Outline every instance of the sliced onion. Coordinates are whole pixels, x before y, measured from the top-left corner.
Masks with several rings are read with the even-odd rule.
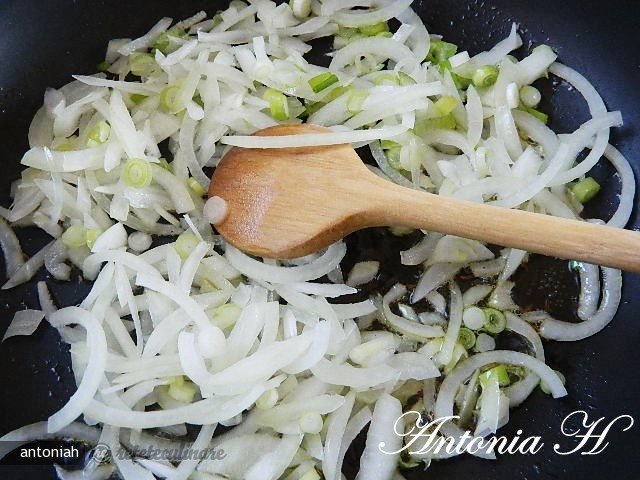
[[[59,327],[75,323],[81,325],[86,331],[87,348],[91,353],[84,374],[76,392],[71,397],[64,407],[48,418],[48,431],[52,433],[64,428],[76,419],[90,403],[97,390],[105,369],[107,354],[107,345],[104,331],[97,319],[88,312],[77,307],[67,307],[51,314],[50,319],[51,324]]]
[[[346,281],[346,284],[352,287],[367,283],[373,280],[377,274],[380,266],[380,261],[363,261],[355,264],[350,272]]]
[[[283,379],[276,378],[266,383],[257,385],[244,395],[218,398],[210,398],[167,410],[150,411],[146,412],[124,410],[106,405],[93,399],[83,413],[95,420],[112,425],[130,428],[152,428],[166,426],[184,422],[199,425],[216,423],[221,420],[233,417],[251,406],[263,392],[278,385]]]
[[[633,173],[629,163],[619,151],[610,145],[608,145],[605,151],[605,155],[617,171],[620,177],[621,184],[621,189],[619,197],[619,204],[616,211],[607,223],[610,226],[618,227],[622,228],[626,225],[630,217],[634,205],[633,200],[635,193],[636,185]]]
[[[45,316],[45,312],[40,310],[27,309],[16,312],[3,337],[2,342],[9,338],[14,336],[29,335],[33,334]]]
[[[329,133],[306,134],[273,136],[223,136],[221,142],[229,145],[250,148],[285,148],[328,145],[335,145],[349,143],[365,142],[368,143],[376,140],[393,138],[405,132],[406,127],[399,125],[397,126],[382,127],[365,130],[358,130]]]
[[[339,24],[346,27],[356,27],[370,25],[386,21],[392,18],[397,17],[406,10],[408,9],[413,0],[401,0],[399,1],[393,1],[381,2],[383,6],[374,10],[359,11],[339,12],[333,15],[333,20]]]
[[[363,480],[373,478],[387,479],[392,477],[396,469],[396,465],[402,445],[402,431],[395,430],[402,415],[402,405],[397,399],[387,394],[382,394],[378,399],[374,408],[365,446],[360,463],[360,469],[356,477],[357,480]]]
[[[323,255],[307,264],[293,267],[281,267],[265,264],[249,257],[230,245],[227,246],[225,254],[231,265],[244,274],[259,280],[284,284],[294,282],[303,282],[316,279],[326,274],[337,266],[344,256],[346,252],[346,247],[341,241],[329,247]]]
[[[600,269],[597,265],[581,263],[579,268],[580,286],[580,292],[578,298],[578,305],[577,314],[580,319],[586,320],[595,314],[598,306],[598,302],[600,298]]]
[[[462,267],[462,265],[457,263],[438,263],[431,266],[425,270],[411,296],[411,303],[415,303],[419,301],[423,298],[430,292],[439,287],[454,277],[454,276]]]
[[[602,290],[602,298],[601,303],[596,313],[586,320],[580,323],[570,323],[549,318],[543,321],[540,327],[540,335],[545,338],[563,341],[573,341],[582,339],[590,336],[600,331],[611,322],[617,310],[621,297],[622,276],[620,271],[612,268],[602,268],[603,281]]]
[[[342,458],[340,458],[340,448],[345,434],[345,430],[353,409],[355,400],[355,394],[351,392],[345,396],[345,402],[336,410],[329,415],[326,424],[326,436],[324,446],[324,452],[322,460],[322,470],[324,477],[328,480],[336,480],[340,474],[341,470]]]
[[[2,217],[0,217],[0,247],[2,248],[5,260],[6,272],[7,277],[12,276],[24,263],[23,254],[18,239],[13,231]]]
[[[44,264],[44,259],[49,248],[51,248],[55,241],[52,241],[35,254],[20,267],[16,271],[2,287],[3,290],[12,288],[28,281],[33,277]]]
[[[383,320],[393,329],[415,339],[423,341],[430,338],[439,337],[443,336],[444,332],[440,326],[424,325],[415,321],[408,320],[393,313],[390,308],[389,304],[394,296],[403,296],[407,288],[400,284],[396,284],[382,299],[382,308]]]

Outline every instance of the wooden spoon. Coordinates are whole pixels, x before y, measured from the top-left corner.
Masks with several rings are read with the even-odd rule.
[[[350,233],[366,227],[381,226],[402,226],[446,233],[551,256],[576,260],[640,272],[640,233],[545,215],[463,201],[405,188],[382,179],[370,172],[350,145],[343,144],[333,146],[261,149],[233,147],[222,159],[212,178],[209,195],[222,197],[228,204],[228,215],[216,228],[229,243],[248,253],[267,258],[295,258],[320,250]],[[254,135],[271,136],[328,132],[327,128],[305,124],[276,126],[259,131]]]

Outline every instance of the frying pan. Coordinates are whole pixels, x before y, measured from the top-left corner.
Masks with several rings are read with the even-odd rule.
[[[523,405],[511,412],[512,421],[498,433],[511,438],[521,430],[521,437],[540,436],[545,445],[536,455],[504,454],[496,461],[480,460],[467,455],[449,461],[435,462],[427,472],[417,469],[405,475],[410,479],[564,479],[640,479],[640,426],[623,432],[620,424],[613,426],[606,438],[609,446],[599,455],[559,455],[552,450],[555,443],[565,452],[575,448],[579,439],[561,434],[561,421],[573,411],[585,410],[592,421],[603,417],[607,423],[620,415],[630,415],[640,421],[640,392],[638,344],[640,334],[639,276],[624,274],[623,302],[612,324],[596,336],[580,342],[546,344],[548,364],[566,374],[569,396],[556,401],[537,390]],[[41,104],[46,86],[58,87],[68,82],[71,74],[91,74],[102,59],[109,38],[141,36],[161,15],[181,19],[203,9],[211,14],[227,2],[192,0],[110,0],[1,0],[0,7],[0,151],[2,170],[0,202],[9,206],[9,183],[18,177],[20,157],[27,148],[26,136],[30,119]],[[516,21],[527,47],[546,42],[558,52],[560,60],[582,72],[602,94],[609,108],[622,110],[625,126],[614,130],[612,140],[630,160],[636,173],[640,167],[640,88],[640,37],[637,31],[638,6],[633,0],[536,0],[427,0],[414,2],[414,9],[422,16],[430,32],[441,34],[472,54],[489,47],[508,33],[511,22]],[[31,422],[42,420],[61,407],[74,390],[67,349],[51,328],[43,324],[31,338],[14,338],[0,345],[0,434]],[[546,301],[561,315],[575,302],[575,284],[560,262],[538,258],[523,278],[528,279],[520,298],[536,303]],[[553,129],[569,132],[583,121],[587,110],[576,94],[548,83],[540,87],[547,93],[553,90],[555,100],[542,106],[550,114]],[[34,282],[0,293],[0,332],[4,331],[15,310],[37,307]],[[47,278],[54,297],[60,305],[78,304],[89,288],[77,278],[67,283],[53,281],[41,272],[35,280]],[[588,208],[587,215],[606,214],[615,203],[615,180],[606,166],[597,168],[594,175],[604,183],[602,198]],[[54,478],[51,467],[1,466],[0,479]],[[48,242],[47,238],[32,228],[18,232],[26,254],[32,254]],[[379,232],[367,232],[353,240],[362,251],[376,251],[385,240]],[[345,472],[350,479],[358,469],[358,447],[347,454]],[[634,209],[629,228],[639,227],[638,209]]]

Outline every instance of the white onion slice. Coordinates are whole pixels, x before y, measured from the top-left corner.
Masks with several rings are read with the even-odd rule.
[[[67,307],[51,314],[50,321],[52,325],[60,327],[75,323],[81,325],[86,331],[86,340],[88,349],[91,353],[81,381],[76,391],[62,409],[50,416],[48,420],[48,429],[50,433],[56,432],[73,422],[83,411],[91,401],[97,390],[105,369],[107,354],[107,345],[104,331],[96,318],[88,312],[77,307]]]
[[[344,243],[340,242],[330,246],[323,255],[307,264],[291,267],[281,267],[265,264],[246,255],[237,249],[229,245],[227,246],[225,254],[231,265],[244,274],[253,278],[274,283],[282,283],[303,282],[316,279],[326,274],[337,266],[347,252]]]
[[[29,335],[33,334],[45,316],[45,312],[40,310],[26,309],[16,312],[3,337],[2,342],[14,336]]]
[[[395,126],[381,127],[365,130],[342,131],[331,133],[303,134],[295,135],[269,136],[223,136],[220,141],[228,145],[250,148],[285,148],[342,144],[351,143],[364,142],[368,143],[376,140],[393,138],[405,132],[406,128],[400,125]]]
[[[397,431],[398,421],[402,415],[402,405],[397,399],[387,394],[382,394],[378,399],[375,405],[366,441],[365,448],[360,461],[360,469],[355,480],[363,480],[375,478],[380,479],[391,479],[396,469],[396,464],[402,444],[402,431]]]
[[[602,268],[603,279],[601,304],[596,313],[586,320],[577,324],[557,320],[550,318],[543,321],[540,327],[540,335],[545,338],[563,341],[573,341],[582,339],[590,336],[598,332],[610,323],[614,316],[619,304],[621,297],[622,275],[620,271],[612,268]]]
[[[2,217],[0,217],[0,247],[2,248],[5,260],[6,272],[7,277],[12,276],[24,263],[23,254],[17,237],[14,232]]]

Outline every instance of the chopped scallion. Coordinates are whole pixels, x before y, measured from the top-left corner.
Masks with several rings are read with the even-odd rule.
[[[101,72],[105,72],[108,71],[112,64],[106,61],[102,61],[104,62],[100,62],[97,66],[97,70]]]
[[[457,106],[458,102],[456,98],[452,96],[444,95],[436,101],[434,105],[439,112],[443,115],[447,115],[451,113]]]
[[[187,181],[187,184],[191,190],[199,196],[202,196],[206,194],[206,190],[203,187],[195,178],[191,177],[189,177]]]
[[[397,170],[401,169],[400,158],[401,146],[399,145],[396,147],[389,148],[385,150],[385,154],[388,162],[391,167]]]
[[[458,336],[458,342],[467,350],[471,349],[475,345],[476,337],[475,333],[471,330],[465,327],[461,327]]]
[[[524,85],[519,92],[520,99],[523,105],[533,108],[537,106],[541,100],[541,95],[540,91],[536,88],[530,85]]]
[[[164,169],[170,172],[173,172],[173,169],[170,163],[163,157],[162,156],[159,160],[159,166]]]
[[[380,144],[381,148],[386,149],[401,147],[401,144],[391,140],[386,140],[382,139],[384,140],[380,140]]]
[[[152,180],[152,169],[149,163],[143,159],[133,158],[126,162],[123,169],[123,178],[126,184],[132,187],[139,188],[143,188],[149,186]]]
[[[374,85],[398,85],[399,81],[398,76],[392,73],[388,72],[387,73],[383,73],[376,76],[374,80]]]
[[[397,226],[391,226],[393,227],[389,227],[391,234],[397,237],[401,237],[406,236],[412,234],[415,230],[411,228],[407,227]]]
[[[596,180],[591,177],[587,177],[574,184],[571,188],[572,192],[576,198],[580,203],[584,203],[590,200],[595,197],[601,188],[600,184]]]
[[[193,400],[197,391],[195,386],[192,382],[185,380],[184,376],[171,377],[172,378],[169,384],[168,395],[175,400],[185,403],[191,403]]]
[[[487,307],[482,309],[485,316],[485,322],[483,326],[483,330],[493,334],[497,334],[501,332],[505,329],[506,325],[506,318],[504,314],[499,310]]]
[[[427,61],[431,61],[432,63],[436,63],[440,61],[445,60],[456,54],[458,48],[457,45],[437,39],[431,39],[430,48],[429,52],[426,58]]]
[[[583,269],[582,263],[578,261],[573,260],[569,262],[568,266],[571,271],[579,272],[580,271]]]
[[[524,109],[525,111],[536,118],[542,122],[546,124],[548,121],[548,115],[540,111],[530,107],[525,106]]]
[[[165,109],[171,112],[176,112],[181,111],[183,107],[179,98],[179,87],[174,85],[165,87],[160,94],[160,105]]]
[[[440,71],[440,72],[444,74],[445,70],[449,70],[450,71],[452,67],[449,61],[447,60],[440,60],[435,63]]]
[[[336,99],[348,91],[349,89],[348,87],[340,86],[333,89],[326,94],[322,99],[323,103],[328,103]]]
[[[166,54],[168,52],[171,45],[171,41],[170,37],[182,38],[186,37],[186,32],[181,27],[175,26],[169,29],[165,32],[159,34],[153,47],[154,48]]]
[[[102,120],[97,123],[88,131],[86,144],[90,147],[95,147],[100,145],[104,143],[109,137],[111,128],[109,124],[104,120]]]
[[[86,245],[86,230],[84,226],[78,224],[74,224],[67,228],[62,234],[61,238],[63,243],[68,247],[73,248],[77,248]]]
[[[282,121],[289,118],[289,109],[286,96],[281,92],[272,88],[268,88],[264,93],[262,98],[269,103],[269,108],[271,116],[276,120]]]
[[[94,228],[86,230],[85,236],[85,240],[86,244],[89,249],[93,248],[94,245],[99,236],[103,233],[103,230],[99,228]]]
[[[199,239],[192,232],[186,231],[179,235],[176,240],[174,246],[178,254],[182,259],[186,259],[196,247],[199,243]]]
[[[406,73],[402,71],[398,71],[398,77],[399,83],[401,86],[412,85],[417,83],[415,79]]]
[[[453,80],[455,85],[458,90],[466,90],[472,82],[473,81],[469,78],[464,77],[452,71],[451,74]]]
[[[518,365],[512,365],[510,364],[506,366],[507,371],[510,377],[510,379],[514,377],[517,377],[517,379],[524,379],[530,371],[525,367]]]
[[[231,326],[235,324],[239,317],[242,311],[240,307],[233,303],[227,303],[216,308],[211,316],[212,321],[219,329],[224,329]]]
[[[494,66],[488,65],[479,68],[473,73],[472,80],[473,85],[481,88],[488,87],[494,84],[498,78],[499,72],[498,68]]]
[[[134,52],[129,57],[129,69],[133,75],[141,76],[148,76],[158,69],[158,66],[153,55],[148,53]]]
[[[368,36],[374,36],[382,33],[389,32],[389,27],[387,22],[380,22],[375,24],[360,26],[358,29],[361,34]]]
[[[355,35],[360,37],[361,35],[358,29],[356,28],[349,27],[339,26],[338,30],[335,35],[341,37],[346,40],[352,39]]]
[[[427,132],[438,129],[452,130],[456,128],[457,123],[453,115],[450,114],[446,115],[433,118],[429,118],[423,119],[416,123],[414,130],[415,130],[416,134],[420,136]]]
[[[349,94],[347,98],[347,110],[351,113],[356,113],[361,111],[364,102],[368,95],[366,92],[357,89],[353,89]]]
[[[135,93],[130,95],[130,99],[134,104],[138,104],[140,103],[147,98],[147,96],[142,94],[135,94]]]
[[[486,385],[490,377],[496,378],[500,386],[506,386],[510,384],[510,380],[508,372],[506,366],[501,364],[490,369],[481,374],[479,378],[480,383],[482,386]]]
[[[308,82],[313,91],[317,93],[327,88],[335,83],[339,80],[337,76],[330,72],[326,72],[319,75],[315,76],[308,80]]]
[[[301,118],[305,118],[311,115],[317,111],[321,108],[327,104],[323,102],[310,102],[305,105],[305,110],[298,116]]]

